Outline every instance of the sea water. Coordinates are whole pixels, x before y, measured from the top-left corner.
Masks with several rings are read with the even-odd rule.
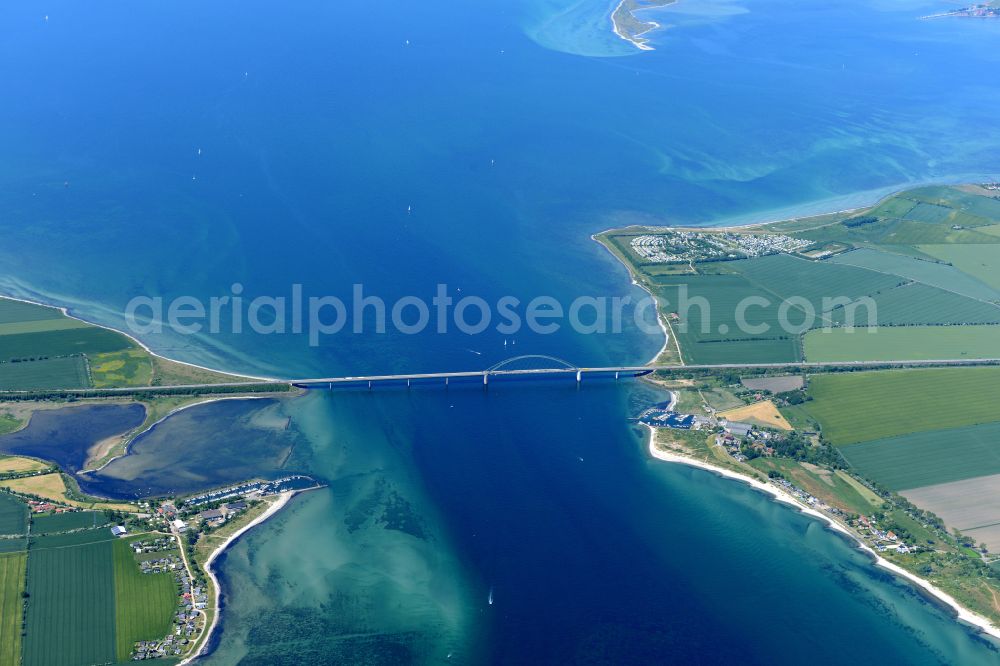
[[[432,296],[438,284],[486,299],[595,296],[642,298],[618,263],[588,237],[596,231],[627,223],[712,223],[862,204],[906,183],[974,178],[1000,172],[1000,132],[994,124],[997,22],[915,20],[941,8],[935,3],[686,2],[647,14],[667,28],[651,35],[656,51],[640,53],[599,28],[610,2],[434,2],[407,5],[255,2],[104,4],[8,2],[0,10],[0,77],[9,103],[0,106],[1,283],[5,291],[64,304],[91,320],[121,327],[123,309],[134,296],[226,296],[283,296],[300,283],[305,294],[349,297],[355,284],[385,299]],[[125,496],[225,482],[252,472],[306,471],[327,483],[245,537],[221,563],[227,606],[211,663],[284,663],[460,663],[712,661],[738,658],[751,663],[819,661],[988,662],[996,652],[818,523],[733,482],[651,460],[627,418],[653,399],[646,388],[571,382],[538,386],[312,393],[303,398],[197,407],[165,422],[92,481]],[[307,335],[145,333],[143,341],[166,355],[243,372],[288,376],[482,369],[516,353],[552,354],[579,365],[644,362],[663,344],[647,315],[616,334],[443,334],[338,334],[310,347]]]

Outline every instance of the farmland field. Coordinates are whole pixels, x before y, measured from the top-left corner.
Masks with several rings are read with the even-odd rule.
[[[833,444],[839,446],[929,430],[961,427],[992,422],[997,419],[996,395],[1000,395],[1000,367],[973,367],[882,371],[816,375],[811,380],[808,392],[814,399],[804,407],[822,426],[824,436]]]
[[[848,330],[841,328],[809,331],[804,338],[805,359],[809,361],[859,361],[1000,358],[1000,326],[992,325],[966,326],[928,326],[880,327],[869,333],[867,329]]]
[[[239,378],[152,356],[124,334],[65,316],[58,309],[24,303],[0,297],[0,389],[51,389],[91,387],[91,379],[97,388],[151,385],[155,376],[160,385],[227,382]],[[15,359],[26,363],[9,363]],[[86,370],[89,359],[90,373]]]
[[[31,333],[41,333],[51,331],[78,329],[87,328],[88,324],[79,320],[68,318],[62,318],[60,319],[30,320],[4,323],[0,323],[0,336]]]
[[[16,431],[23,425],[23,421],[9,414],[0,413],[0,435],[10,433]]]
[[[32,534],[45,534],[85,528],[92,528],[106,525],[110,523],[102,512],[77,511],[50,515],[35,516],[32,526]]]
[[[0,324],[15,323],[25,321],[39,321],[63,319],[64,315],[57,308],[45,307],[4,298],[0,298]]]
[[[768,391],[774,393],[780,393],[802,389],[804,385],[804,377],[800,375],[787,375],[785,376],[749,377],[741,379],[741,384],[748,389],[762,391]]]
[[[841,452],[851,465],[864,475],[892,490],[902,490],[963,480],[979,476],[1000,473],[1000,421],[976,426],[920,432],[841,447]]]
[[[847,297],[852,300],[871,294],[892,289],[902,281],[899,276],[887,275],[864,268],[837,264],[830,261],[816,262],[786,255],[773,255],[750,260],[727,262],[726,269],[736,272],[748,279],[751,283],[778,300],[800,297],[810,300],[817,312],[822,312],[822,302],[823,298]]]
[[[93,354],[114,352],[132,348],[134,344],[122,334],[98,327],[89,327],[36,333],[25,333],[0,336],[0,359],[5,360],[19,358],[64,356],[78,354]]]
[[[90,357],[91,374],[94,386],[98,388],[129,386],[144,386],[152,384],[153,366],[149,357],[144,351],[137,349],[123,351],[105,354],[97,354]]]
[[[679,312],[680,319],[670,322],[679,339],[684,360],[689,363],[776,362],[798,360],[798,340],[779,329],[777,315],[778,306],[773,295],[755,288],[750,282],[738,275],[698,275],[700,276],[657,277],[655,288],[664,313]],[[746,314],[747,320],[754,324],[767,324],[769,331],[759,334],[741,332],[737,319],[737,307],[747,296],[756,296],[770,300],[772,305],[768,307],[751,307]],[[699,307],[699,303],[707,303],[707,307]],[[684,307],[685,302],[690,304],[689,308]]]
[[[50,549],[86,545],[102,542],[109,542],[115,539],[111,532],[110,528],[101,527],[99,528],[87,529],[74,532],[39,535],[32,533],[30,540],[32,549]]]
[[[82,388],[91,387],[87,371],[86,360],[81,356],[67,356],[30,361],[0,363],[0,390],[36,390]]]
[[[853,266],[891,274],[973,298],[992,301],[1000,299],[1000,292],[976,278],[964,273],[954,266],[878,250],[862,248],[833,257],[829,261],[834,263]]]
[[[993,475],[913,489],[903,492],[904,496],[916,505],[937,515],[949,525],[959,530],[979,543],[985,543],[992,552],[1000,551],[1000,475]]]
[[[761,427],[785,430],[792,430],[793,428],[779,411],[773,402],[768,399],[760,402],[721,412],[717,415],[730,421],[747,422]]]
[[[5,487],[17,492],[35,495],[64,504],[89,509],[115,509],[128,511],[134,509],[131,505],[120,503],[112,503],[79,501],[68,499],[66,495],[67,489],[65,482],[60,473],[55,472],[37,476],[25,477],[0,481],[0,487]]]
[[[43,470],[49,468],[50,464],[32,458],[16,456],[0,456],[0,474],[7,473],[17,473]]]
[[[27,589],[30,596],[27,614],[27,630],[24,639],[23,662],[25,666],[50,666],[116,663],[113,546],[110,540],[72,547],[45,547],[37,544],[29,551]]]
[[[25,553],[0,554],[0,665],[8,666],[20,663],[22,609],[24,601],[22,594],[24,588],[27,557]]]
[[[919,283],[911,283],[872,295],[876,305],[877,325],[944,325],[995,324],[1000,323],[1000,306],[966,297]],[[853,323],[857,326],[867,326],[871,324],[869,316],[862,307]],[[833,320],[838,323],[845,323],[844,310],[834,311]]]
[[[28,509],[27,505],[9,494],[5,493],[0,494],[0,535],[20,535],[26,533],[28,521]]]
[[[850,513],[868,514],[876,508],[855,486],[836,473],[805,463],[779,458],[757,458],[750,462],[750,465],[764,472],[777,471],[784,475],[788,480],[823,501]]]
[[[114,557],[115,621],[117,658],[121,661],[127,661],[135,641],[161,639],[171,631],[174,613],[178,603],[178,591],[172,573],[144,574],[139,570],[128,540],[119,540],[113,543]]]
[[[0,539],[0,554],[7,553],[12,553],[23,552],[27,550],[27,539],[26,535],[21,537]]]
[[[958,245],[936,244],[934,245],[920,245],[920,250],[939,259],[950,263],[960,270],[978,279],[996,289],[1000,289],[1000,245]],[[999,241],[994,236],[994,243]]]

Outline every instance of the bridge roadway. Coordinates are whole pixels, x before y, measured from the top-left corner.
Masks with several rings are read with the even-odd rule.
[[[1000,364],[1000,359],[952,359],[905,361],[793,362],[786,363],[700,364],[663,366],[626,366],[579,368],[574,367],[508,370],[491,370],[442,373],[422,373],[340,377],[288,380],[294,386],[305,388],[321,388],[339,385],[392,382],[481,378],[487,383],[490,377],[509,376],[527,378],[532,376],[573,375],[580,381],[586,374],[641,376],[660,370],[686,371],[780,369],[784,368],[805,370],[831,368],[934,367],[989,365]]]
[[[143,393],[147,392],[224,389],[259,388],[271,385],[288,385],[301,388],[332,388],[336,386],[428,381],[439,380],[445,385],[452,379],[480,379],[487,385],[491,377],[573,376],[580,382],[587,375],[621,376],[632,377],[647,375],[657,370],[690,371],[784,369],[795,370],[838,368],[905,368],[1000,365],[1000,358],[979,359],[950,359],[907,361],[864,361],[706,364],[658,366],[625,366],[581,368],[573,367],[529,369],[491,369],[474,371],[373,375],[296,379],[267,379],[221,383],[89,389],[68,389],[64,392],[85,396]],[[22,395],[43,393],[47,391],[0,390],[0,395]]]

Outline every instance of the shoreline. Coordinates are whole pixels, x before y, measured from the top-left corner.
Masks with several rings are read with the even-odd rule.
[[[753,489],[771,496],[773,500],[797,509],[800,513],[825,523],[830,530],[850,539],[857,548],[871,557],[875,566],[880,567],[903,579],[950,610],[956,619],[995,639],[1000,640],[1000,626],[964,607],[953,597],[930,582],[885,559],[847,528],[829,516],[803,504],[787,493],[773,484],[763,482],[744,474],[679,454],[656,448],[655,429],[643,423],[649,431],[649,453],[652,458],[665,462],[685,465],[711,472],[725,479],[742,482]]]
[[[65,316],[74,320],[123,335],[137,345],[144,351],[152,356],[166,361],[209,372],[231,376],[237,378],[265,382],[282,382],[281,378],[250,375],[228,371],[170,358],[154,351],[139,339],[128,333],[110,326],[90,321],[71,313],[67,307],[12,295],[8,292],[0,292],[0,298],[16,301],[32,305],[57,309]]]
[[[645,51],[651,51],[656,49],[646,45],[644,41],[639,41],[635,38],[641,37],[641,35],[660,27],[659,23],[651,22],[653,26],[641,33],[637,33],[633,38],[622,32],[615,17],[622,9],[627,0],[621,0],[609,17],[612,24],[612,28],[615,35],[639,49]]]
[[[656,365],[658,360],[667,350],[673,340],[677,353],[677,366],[683,366],[684,364],[679,343],[671,328],[662,317],[659,301],[651,290],[637,280],[631,266],[624,262],[604,243],[598,240],[598,236],[612,230],[608,229],[591,235],[591,240],[597,243],[603,248],[620,264],[624,266],[628,272],[631,284],[647,293],[654,303],[655,313],[657,323],[665,338],[663,344],[650,360],[646,361],[645,365],[652,366]]]
[[[638,229],[655,231],[662,230],[706,231],[735,232],[769,225],[821,218],[826,216],[856,213],[877,206],[890,198],[910,190],[925,187],[959,185],[999,179],[997,175],[974,174],[962,176],[945,176],[941,178],[901,183],[882,188],[877,188],[829,198],[805,202],[782,209],[740,214],[722,218],[696,225],[651,225],[635,224],[608,228],[594,233],[591,238],[613,231],[620,231],[630,229]],[[824,201],[830,201],[832,206],[837,206],[837,200],[842,202],[851,197],[862,198],[867,202],[833,210],[825,209],[821,212],[794,213],[795,210],[813,209],[823,205]],[[742,222],[726,222],[735,218],[754,216],[756,215],[766,216],[764,220]]]
[[[656,49],[648,45],[648,39],[641,37],[663,27],[660,23],[653,21],[642,21],[636,17],[634,12],[651,9],[661,8],[675,3],[679,0],[668,0],[660,5],[643,6],[625,9],[625,5],[628,0],[620,0],[619,4],[615,7],[610,16],[613,31],[615,35],[642,51],[652,51]],[[643,26],[643,30],[630,35],[622,30],[616,18],[623,10],[633,20]]]
[[[194,653],[184,658],[177,666],[184,666],[191,663],[206,654],[205,650],[218,626],[221,613],[220,603],[222,594],[221,584],[212,566],[215,560],[219,557],[241,537],[252,529],[262,524],[274,516],[289,503],[292,498],[298,494],[318,489],[323,486],[298,490],[286,491],[278,494],[278,499],[272,503],[264,512],[232,534],[210,554],[201,567],[212,583],[214,594],[214,611],[212,621],[199,639],[201,644]]]

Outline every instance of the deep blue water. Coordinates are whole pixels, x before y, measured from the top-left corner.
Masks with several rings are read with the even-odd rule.
[[[117,326],[132,296],[223,296],[239,281],[248,295],[285,296],[296,282],[310,295],[348,296],[354,284],[390,300],[403,295],[432,296],[438,283],[493,301],[500,297],[640,296],[621,266],[588,238],[595,231],[633,221],[708,223],[859,204],[894,186],[1000,172],[996,22],[915,21],[940,7],[935,2],[706,2],[686,0],[656,15],[671,28],[655,36],[656,52],[636,54],[605,31],[608,0],[484,0],[473,3],[174,2],[30,3],[17,0],[0,6],[0,84],[11,103],[0,105],[0,285],[10,292],[66,304],[90,319]],[[734,483],[649,460],[625,419],[658,396],[598,383],[558,388],[312,394],[302,399],[200,406],[167,421],[93,483],[121,495],[223,482],[257,469],[306,471],[330,482],[239,543],[222,565],[231,596],[214,663],[367,663],[745,662],[989,662],[996,654],[822,527]],[[247,372],[298,375],[483,368],[512,354],[500,332],[472,336],[337,334],[313,349],[302,335],[144,335],[143,341],[170,356]],[[645,361],[663,342],[629,324],[620,335],[516,334],[518,353],[551,353],[582,365]]]

